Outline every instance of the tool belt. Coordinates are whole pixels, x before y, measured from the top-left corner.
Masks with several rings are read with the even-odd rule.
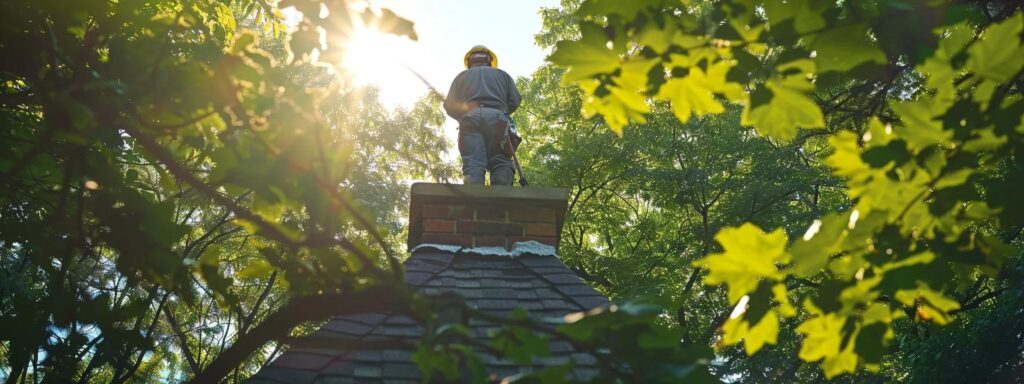
[[[474,110],[480,108],[487,108],[491,109],[500,110],[504,113],[505,111],[501,109],[494,106],[492,106],[475,101],[470,101],[465,103],[466,108],[466,112]]]
[[[503,154],[510,158],[514,156],[516,151],[522,140],[521,136],[518,133],[517,127],[511,117],[506,112],[502,111],[503,118],[499,118],[497,126],[495,128],[495,136],[498,148]],[[500,110],[500,109],[480,103],[476,101],[470,101],[465,103],[469,111],[480,108],[486,108]]]
[[[501,151],[509,158],[513,157],[518,147],[522,143],[522,138],[518,133],[516,125],[509,115],[505,114],[503,119],[499,119],[497,127],[496,137],[499,138],[500,146]]]

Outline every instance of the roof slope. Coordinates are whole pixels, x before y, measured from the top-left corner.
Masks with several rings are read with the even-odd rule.
[[[406,281],[426,293],[454,292],[462,296],[469,305],[483,311],[505,316],[518,307],[528,310],[532,318],[560,317],[572,312],[583,311],[611,303],[607,299],[585,284],[555,256],[526,255],[516,258],[453,252],[422,248],[415,251],[405,263]],[[421,337],[423,327],[407,316],[385,313],[335,317],[308,338],[317,344],[318,348],[294,348],[285,352],[251,378],[250,383],[415,383],[422,382],[422,375],[411,359],[412,351],[395,349],[353,351],[326,346],[341,344],[346,340],[398,340],[414,341]],[[574,351],[571,345],[563,341],[551,341],[551,357],[534,360],[534,366],[517,366],[512,362],[484,354],[486,369],[496,379],[572,361],[576,364],[572,374],[582,379],[591,377],[597,373],[593,356]],[[497,328],[497,324],[471,319],[469,324],[473,337],[484,342],[490,342],[490,331]]]

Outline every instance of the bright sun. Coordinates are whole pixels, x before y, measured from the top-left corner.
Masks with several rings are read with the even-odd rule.
[[[382,87],[392,78],[396,76],[398,71],[403,71],[400,54],[402,42],[407,42],[407,39],[383,33],[370,29],[362,29],[357,30],[347,44],[344,57],[340,63],[346,74],[358,85],[374,85]]]
[[[422,68],[426,63],[416,60],[416,56],[425,48],[408,38],[381,32],[371,26],[361,25],[357,20],[351,35],[339,38],[344,38],[345,50],[344,56],[337,62],[327,63],[336,66],[340,74],[350,86],[372,86],[378,88],[381,100],[386,106],[410,105],[425,94],[427,90],[425,86],[409,69],[412,68],[418,71],[429,71],[434,68]],[[282,11],[286,17],[286,23],[294,26],[301,20],[302,14],[290,7]]]
[[[368,28],[357,30],[349,41],[344,56],[341,61],[342,75],[355,86],[373,86],[379,89],[382,102],[391,107],[401,104],[410,105],[426,93],[426,86],[413,74],[412,70],[428,70],[422,61],[417,61],[416,57],[422,49],[414,42],[404,37],[388,34]]]

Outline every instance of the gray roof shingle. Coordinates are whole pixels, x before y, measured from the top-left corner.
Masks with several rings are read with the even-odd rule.
[[[527,255],[516,258],[510,258],[422,249],[414,252],[405,263],[407,282],[430,294],[452,292],[460,295],[469,306],[491,313],[505,316],[518,308],[527,309],[532,318],[561,317],[569,313],[588,310],[611,303],[607,299],[585,284],[556,257]],[[249,379],[249,383],[389,383],[422,382],[422,374],[411,359],[413,351],[396,349],[349,351],[342,348],[330,349],[330,340],[403,340],[414,342],[422,335],[424,327],[408,316],[385,313],[369,313],[332,318],[318,331],[304,338],[316,341],[317,349],[293,348],[285,352]],[[558,340],[550,342],[551,356],[535,359],[533,365],[517,366],[512,362],[481,352],[485,357],[484,363],[491,378],[497,381],[520,372],[532,372],[551,365],[573,362],[572,377],[586,379],[597,374],[595,357],[574,350],[571,344]],[[468,325],[473,338],[489,344],[499,324],[471,318]]]

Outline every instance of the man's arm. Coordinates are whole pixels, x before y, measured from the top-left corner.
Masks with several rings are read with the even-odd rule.
[[[506,78],[507,78],[510,85],[508,88],[509,89],[506,102],[509,108],[508,114],[511,114],[517,110],[521,103],[521,96],[516,86],[514,79],[509,75],[505,73]]]
[[[463,96],[458,93],[458,87],[456,86],[460,78],[458,75],[452,83],[445,99],[443,106],[447,114],[458,121],[465,112],[465,104],[462,100]]]

